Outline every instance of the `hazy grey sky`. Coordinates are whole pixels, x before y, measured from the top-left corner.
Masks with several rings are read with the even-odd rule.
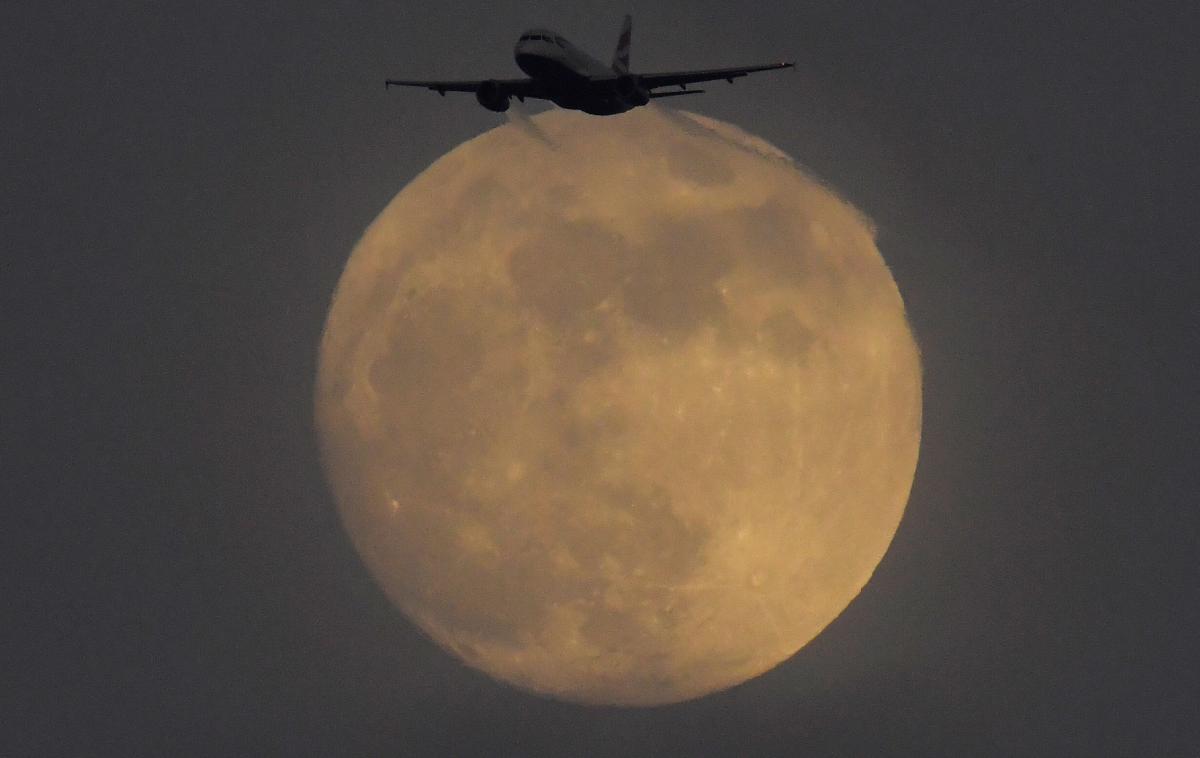
[[[3,281],[3,463],[11,522],[5,580],[14,644],[5,646],[4,753],[532,755],[1192,754],[1195,743],[1197,564],[1196,282],[1196,12],[1176,3],[1098,3],[752,4],[465,3],[256,6],[223,3],[10,3],[0,24]],[[518,76],[510,50],[524,26],[548,24],[605,60],[624,12],[634,13],[633,68],[676,69],[795,58],[798,69],[715,85],[686,106],[761,135],[797,158],[873,218],[923,352],[925,427],[913,496],[894,544],[862,596],[800,655],[748,685],[689,704],[641,711],[578,708],[515,692],[447,658],[396,613],[367,575],[344,534],[319,468],[310,410],[317,344],[330,297],[350,248],[374,215],[415,174],[457,144],[500,122],[471,98],[383,90],[385,77]]]

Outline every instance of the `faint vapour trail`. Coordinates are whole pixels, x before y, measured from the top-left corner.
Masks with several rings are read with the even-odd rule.
[[[558,147],[549,137],[531,118],[524,104],[514,100],[509,108],[505,113],[508,122],[529,136],[551,148]]]
[[[713,123],[706,123],[704,117],[685,111],[678,110],[669,106],[652,102],[646,107],[665,120],[679,127],[687,133],[717,140],[736,149],[775,161],[781,161],[790,165],[796,165],[795,160],[774,146],[759,140],[749,141],[734,138],[718,130]]]

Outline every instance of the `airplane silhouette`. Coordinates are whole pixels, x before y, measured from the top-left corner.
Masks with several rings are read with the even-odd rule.
[[[725,79],[729,82],[755,72],[794,67],[794,61],[741,67],[644,74],[635,74],[629,70],[632,17],[626,14],[611,65],[607,66],[583,52],[561,36],[548,29],[534,27],[521,35],[514,50],[516,63],[530,77],[523,79],[504,79],[441,81],[387,80],[384,87],[409,86],[428,88],[444,96],[446,92],[474,92],[478,101],[483,107],[496,112],[507,111],[514,96],[523,103],[528,98],[550,100],[560,107],[598,115],[618,114],[646,104],[652,99],[682,95],[701,94],[705,90],[687,90],[688,84]],[[678,86],[680,91],[654,92],[657,87]]]

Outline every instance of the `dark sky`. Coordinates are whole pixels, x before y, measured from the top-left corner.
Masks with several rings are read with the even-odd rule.
[[[444,3],[434,11],[413,3],[9,3],[0,15],[3,375],[0,465],[7,509],[0,753],[21,754],[764,755],[1195,755],[1198,746],[1200,586],[1198,282],[1197,20],[1190,3],[725,3]],[[518,76],[510,51],[522,28],[545,23],[605,60],[624,11],[635,13],[633,67],[670,70],[796,58],[799,69],[718,85],[686,106],[757,133],[789,152],[871,216],[909,311],[925,363],[925,434],[911,501],[894,544],[861,597],[811,645],[766,676],[700,701],[647,710],[586,708],[525,695],[464,667],[429,643],[389,605],[353,552],[322,479],[310,410],[318,340],[333,289],[355,239],[395,192],[439,155],[502,121],[465,96],[383,90],[385,76]]]

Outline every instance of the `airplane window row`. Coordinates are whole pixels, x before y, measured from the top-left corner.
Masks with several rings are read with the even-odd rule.
[[[561,47],[563,46],[562,40],[559,38],[554,38],[542,35],[527,35],[521,37],[519,41],[536,40],[549,42],[557,45]]]

